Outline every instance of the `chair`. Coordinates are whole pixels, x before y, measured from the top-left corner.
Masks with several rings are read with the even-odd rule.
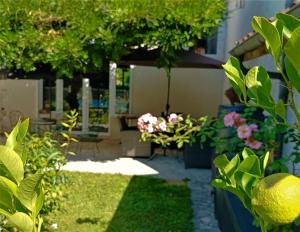
[[[140,140],[141,134],[137,127],[135,126],[129,126],[126,121],[126,117],[123,116],[119,117],[119,118],[121,134],[122,154],[126,156],[135,157],[149,157],[151,152],[151,143],[149,142],[141,142]]]

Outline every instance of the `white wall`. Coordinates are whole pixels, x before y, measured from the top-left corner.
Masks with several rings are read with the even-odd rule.
[[[170,98],[170,112],[178,112],[193,115],[191,116],[212,115],[216,115],[218,106],[221,102],[222,96],[222,89],[224,77],[223,74],[223,70],[199,69],[174,68],[172,71]],[[149,112],[159,116],[165,109],[167,90],[167,78],[164,72],[164,70],[153,67],[145,67],[137,66],[132,70],[131,93],[131,113],[139,115]]]
[[[39,94],[38,96],[39,88],[39,80],[14,80],[9,79],[5,80],[0,80],[0,109],[3,108],[5,109],[1,112],[6,115],[5,116],[0,124],[6,129],[10,129],[9,112],[17,110],[21,112],[24,117],[28,117],[32,119],[37,119],[39,112]]]

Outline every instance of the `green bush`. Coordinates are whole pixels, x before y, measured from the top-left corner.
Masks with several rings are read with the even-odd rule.
[[[38,172],[43,174],[43,178],[42,181],[45,194],[44,205],[40,212],[43,214],[47,214],[51,211],[59,208],[60,204],[64,197],[63,193],[66,182],[64,174],[60,171],[62,166],[66,163],[66,155],[73,155],[75,154],[67,149],[71,142],[77,142],[77,140],[71,137],[72,130],[76,126],[78,114],[75,110],[71,110],[69,113],[65,114],[65,120],[61,124],[67,131],[61,133],[62,140],[61,142],[54,138],[54,134],[47,132],[42,136],[35,134],[26,136],[24,147],[25,152],[27,155],[27,163],[25,167],[25,174],[28,175]]]
[[[53,134],[46,132],[43,136],[33,135],[28,135],[25,140],[25,150],[28,155],[27,162],[25,168],[25,174],[27,175],[38,172],[38,171],[44,174],[42,181],[45,194],[44,206],[41,211],[41,213],[46,214],[55,209],[59,208],[59,202],[62,201],[63,196],[63,192],[65,185],[65,179],[64,175],[60,171],[61,167],[66,163],[66,159],[64,153],[61,151],[60,144],[57,140],[53,139]]]
[[[5,228],[12,229],[12,231],[35,232],[41,231],[41,226],[44,220],[39,216],[41,208],[42,210],[44,199],[44,193],[41,181],[44,173],[38,172],[33,173],[35,174],[25,175],[24,168],[26,164],[27,153],[23,146],[23,142],[27,132],[29,123],[29,119],[19,122],[7,138],[6,144],[0,146],[0,215],[5,216],[1,218],[1,228]]]

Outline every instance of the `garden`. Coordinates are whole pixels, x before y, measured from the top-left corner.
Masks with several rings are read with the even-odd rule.
[[[212,186],[215,192],[216,214],[220,191],[229,192],[237,198],[242,206],[252,217],[252,223],[263,232],[272,231],[299,231],[300,217],[300,180],[295,171],[296,164],[300,162],[300,113],[294,96],[300,92],[300,19],[279,12],[273,21],[260,17],[253,17],[252,27],[264,39],[267,51],[272,57],[288,93],[287,101],[274,99],[271,93],[272,85],[269,74],[264,67],[256,66],[245,72],[237,58],[231,56],[223,68],[240,104],[220,110],[218,117],[205,116],[198,118],[183,114],[166,112],[160,118],[148,113],[139,117],[137,126],[141,134],[141,141],[157,144],[166,149],[171,146],[179,149],[196,144],[202,149],[207,145],[213,148]],[[0,147],[0,230],[29,232],[50,231],[154,231],[170,231],[187,232],[195,230],[189,180],[185,179],[176,182],[148,176],[129,176],[117,174],[102,174],[61,171],[70,156],[76,156],[70,146],[78,142],[73,133],[80,115],[76,110],[70,110],[60,122],[62,130],[37,135],[29,132],[30,119],[20,119],[13,129],[5,134],[5,142]],[[166,0],[162,6],[162,1],[113,1],[43,1],[35,0],[31,2],[2,0],[0,10],[0,65],[11,72],[27,76],[42,68],[54,73],[56,78],[78,78],[102,69],[108,71],[110,61],[116,61],[136,48],[159,48],[160,54],[156,64],[166,70],[167,78],[171,78],[171,69],[175,64],[177,51],[196,46],[198,41],[210,35],[226,16],[225,1],[178,1]],[[292,153],[280,156],[281,144],[289,142],[294,144]],[[295,118],[295,123],[288,122],[286,114],[287,107],[291,110]],[[220,219],[226,215],[215,215]]]

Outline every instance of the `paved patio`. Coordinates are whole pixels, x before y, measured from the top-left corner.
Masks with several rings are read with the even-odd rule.
[[[159,155],[152,160],[137,158],[122,157],[121,150],[121,143],[117,140],[103,140],[98,143],[92,143],[86,142],[79,144],[74,144],[72,148],[77,152],[77,156],[71,157],[64,170],[100,173],[118,173],[128,175],[153,175],[161,177],[168,180],[178,180],[189,179],[189,186],[191,190],[191,197],[194,213],[194,218],[195,232],[219,232],[216,219],[214,217],[214,208],[211,193],[211,187],[210,183],[211,179],[211,171],[207,169],[185,169],[183,162],[182,155],[173,151],[169,151],[166,156]]]

